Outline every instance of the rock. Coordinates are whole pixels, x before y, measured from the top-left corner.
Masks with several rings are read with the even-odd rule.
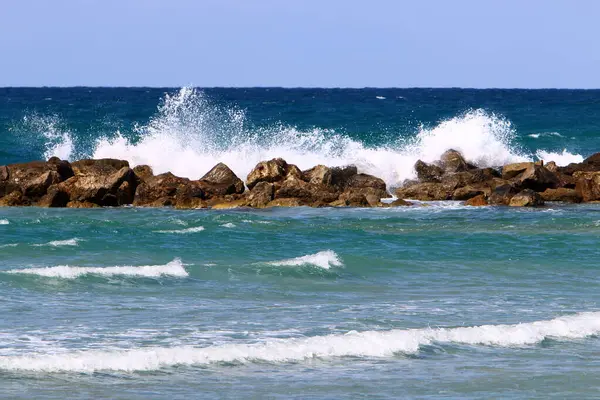
[[[60,176],[57,171],[48,170],[39,176],[26,182],[23,182],[21,186],[25,196],[32,198],[39,198],[43,196],[51,185],[61,182]]]
[[[190,179],[178,177],[169,172],[162,174],[149,177],[138,185],[135,195],[133,204],[136,206],[164,206],[176,204],[175,197],[179,188],[191,185],[190,184]],[[191,195],[188,197],[195,197]]]
[[[600,172],[585,172],[579,171],[575,173],[574,172],[573,177],[576,181],[576,185],[575,189],[578,195],[582,198],[584,202],[595,201],[600,200]]]
[[[246,184],[250,190],[259,182],[265,182],[272,183],[283,180],[286,175],[287,162],[279,157],[268,161],[262,161],[257,164],[247,177]]]
[[[389,204],[391,208],[392,207],[398,207],[411,206],[414,204],[401,199],[397,199],[395,200]]]
[[[442,168],[436,165],[426,163],[420,160],[415,163],[414,168],[417,174],[417,177],[420,182],[441,182],[442,177],[445,172]]]
[[[66,192],[60,189],[59,185],[56,184],[49,187],[46,194],[42,197],[36,205],[40,207],[66,207],[69,202],[69,194]]]
[[[211,209],[216,210],[230,209],[243,207],[247,205],[245,199],[239,199],[237,200],[236,200],[220,203],[215,204],[211,206]]]
[[[510,164],[505,165],[502,169],[502,179],[509,180],[519,175],[524,172],[530,167],[535,164],[532,162],[523,162]]]
[[[449,191],[442,183],[420,183],[406,187],[402,187],[396,190],[396,196],[400,199],[411,199],[424,201],[443,200],[450,200],[454,191],[453,189]]]
[[[494,189],[488,199],[488,203],[492,205],[508,205],[513,196],[520,192],[513,185],[509,184],[505,184],[499,186]]]
[[[104,176],[112,174],[115,172],[120,170],[125,167],[129,167],[129,163],[125,160],[109,159],[83,159],[71,163],[72,169],[75,175],[83,175]]]
[[[366,207],[371,206],[365,195],[360,192],[350,190],[345,192],[340,195],[338,200],[344,202],[346,206],[357,207]],[[375,202],[378,203],[379,201]]]
[[[266,182],[258,182],[249,193],[247,198],[248,206],[255,208],[263,208],[267,206],[274,198],[275,188],[274,184]]]
[[[499,178],[499,173],[495,170],[491,168],[485,168],[481,169],[477,168],[464,172],[458,172],[444,175],[441,182],[449,192],[454,192],[456,189],[472,185],[492,187],[496,186],[495,180]]]
[[[581,195],[574,189],[568,188],[558,188],[556,189],[547,189],[543,192],[539,194],[544,201],[563,202],[574,203],[579,203],[583,200]]]
[[[557,173],[559,172],[559,168],[555,162],[553,161],[552,161],[545,164],[545,168],[549,170],[549,171],[553,173]]]
[[[354,175],[347,180],[344,189],[346,190],[361,191],[365,195],[375,194],[380,196],[380,198],[385,197],[391,197],[387,192],[386,183],[381,179],[371,175],[360,173]]]
[[[276,189],[274,196],[275,199],[280,198],[299,198],[305,203],[309,204],[317,202],[329,203],[337,199],[340,193],[334,192],[331,186],[318,185],[312,184],[291,176],[280,184]]]
[[[591,156],[587,158],[581,163],[572,163],[565,167],[559,167],[559,171],[564,174],[568,175],[572,175],[578,172],[596,172],[600,171],[600,153],[596,153]]]
[[[461,153],[453,149],[449,149],[441,155],[439,162],[440,167],[447,173],[466,172],[474,166],[469,165],[464,158]]]
[[[17,190],[21,192],[24,197],[27,197],[35,201],[44,195],[50,185],[57,183],[69,176],[70,169],[70,164],[57,158],[51,158],[49,162],[39,161],[17,164],[12,164],[1,168],[2,179],[0,179],[0,197],[13,192]]]
[[[151,167],[147,165],[139,165],[135,167],[134,166],[133,171],[140,181],[144,181],[154,175],[153,171]]]
[[[0,166],[0,181],[7,181],[9,178],[9,170],[7,166]]]
[[[245,189],[244,182],[236,176],[234,172],[226,165],[222,163],[219,163],[200,179],[204,192],[209,196],[221,196],[231,194],[239,194],[243,193]]]
[[[464,205],[471,206],[487,206],[488,202],[485,195],[481,194],[467,200]]]
[[[514,207],[535,207],[540,206],[544,204],[544,202],[541,197],[538,193],[530,189],[525,189],[515,195],[510,199],[509,206]]]
[[[540,192],[550,188],[556,188],[560,186],[560,181],[557,175],[551,172],[543,166],[531,164],[527,169],[513,179],[516,187],[523,189],[531,189]]]
[[[344,191],[348,185],[348,183],[352,177],[358,174],[357,167],[352,165],[351,166],[337,167],[331,168],[331,180],[330,184],[340,191]]]
[[[466,187],[459,188],[455,190],[452,196],[452,200],[459,200],[464,201],[481,195],[485,196],[491,194],[491,187],[482,187],[464,186]]]
[[[296,198],[279,198],[273,200],[267,204],[267,207],[296,207],[305,205],[300,199]]]
[[[318,165],[308,170],[302,172],[304,174],[305,180],[312,184],[330,186],[332,181],[332,171],[330,168],[323,165]]]
[[[24,206],[29,206],[30,202],[27,198],[23,196],[21,192],[16,190],[1,198],[0,199],[0,207]]]
[[[100,207],[99,205],[91,202],[83,201],[72,201],[68,203],[67,203],[66,207],[69,208],[96,208]]]
[[[68,194],[71,202],[92,203],[102,206],[116,206],[133,203],[135,188],[137,185],[137,180],[135,175],[129,167],[125,166],[115,172],[112,168],[111,164],[97,163],[99,164],[88,163],[82,168],[76,169],[76,175],[59,184],[59,189]],[[128,182],[128,185],[123,185],[124,182]],[[112,171],[107,175],[108,171]]]

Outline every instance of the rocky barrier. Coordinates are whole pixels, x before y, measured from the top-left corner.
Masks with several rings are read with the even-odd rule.
[[[83,208],[130,205],[146,207],[161,207],[170,206],[180,209],[194,209],[201,208],[224,209],[242,207],[254,208],[308,206],[313,207],[380,207],[411,206],[410,199],[423,201],[446,200],[465,201],[467,205],[542,206],[546,200],[574,203],[600,201],[600,152],[577,164],[561,167],[552,162],[525,162],[493,168],[480,168],[467,162],[458,151],[448,150],[434,163],[417,162],[414,167],[418,179],[407,181],[394,192],[398,200],[384,203],[382,199],[391,197],[383,180],[371,175],[359,173],[355,166],[333,167],[319,165],[304,171],[282,159],[274,159],[258,163],[243,182],[223,163],[218,164],[199,180],[192,180],[167,173],[155,175],[149,166],[137,166],[132,169],[127,161],[111,159],[87,159],[71,162],[54,157],[48,160],[0,166],[0,206],[26,206]]]

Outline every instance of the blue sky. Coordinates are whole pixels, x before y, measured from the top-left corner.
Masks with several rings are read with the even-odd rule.
[[[198,86],[373,87],[545,87],[600,88],[600,0],[437,0],[59,0],[0,0],[0,86],[179,86],[192,84]]]

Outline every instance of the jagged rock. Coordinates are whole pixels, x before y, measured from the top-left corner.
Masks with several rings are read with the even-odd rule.
[[[452,200],[459,200],[464,201],[481,195],[488,196],[490,195],[492,190],[489,186],[476,187],[470,186],[465,186],[455,190],[452,196]]]
[[[274,196],[275,199],[280,198],[299,198],[304,202],[309,204],[317,202],[329,203],[337,199],[339,195],[339,193],[332,191],[332,188],[324,185],[317,185],[306,182],[295,177],[291,176],[280,184],[276,189]]]
[[[550,188],[556,188],[560,186],[560,181],[557,175],[551,172],[543,166],[535,164],[531,164],[527,169],[513,179],[516,187],[523,189],[531,189],[540,192]]]
[[[0,166],[0,181],[7,181],[9,178],[9,170],[7,166]]]
[[[96,164],[92,163],[80,164],[75,169],[76,175],[59,184],[59,189],[68,194],[71,202],[92,203],[102,206],[116,206],[133,203],[134,198],[134,189],[137,185],[137,180],[135,175],[129,167],[125,166],[115,172],[112,168],[113,163],[107,163],[101,162]],[[123,182],[128,182],[128,185],[122,186]]]
[[[352,190],[356,192],[358,191],[362,192],[365,196],[374,194],[379,196],[380,198],[385,197],[392,197],[388,194],[387,189],[385,182],[381,179],[371,175],[360,173],[354,175],[348,179],[345,186],[344,190]]]
[[[247,206],[247,203],[245,199],[237,199],[239,200],[234,200],[215,204],[211,206],[211,209],[215,210],[230,209],[243,207]]]
[[[59,185],[56,184],[49,187],[46,194],[40,199],[36,205],[40,207],[66,207],[69,202],[69,194],[66,192],[60,189]]]
[[[138,185],[135,195],[133,204],[136,206],[165,206],[175,204],[175,197],[179,188],[190,184],[190,179],[178,177],[169,172],[166,173],[148,177]]]
[[[467,163],[461,153],[453,149],[449,149],[441,155],[439,162],[440,167],[447,173],[465,172],[474,167]]]
[[[91,202],[85,201],[72,201],[66,204],[67,209],[68,208],[96,208],[100,207],[99,205]]]
[[[576,185],[575,189],[578,195],[582,198],[584,202],[595,201],[600,200],[600,172],[585,172],[579,171],[575,173],[574,172],[573,177],[576,181]]]
[[[442,183],[420,183],[406,187],[402,187],[396,190],[396,196],[401,199],[411,199],[424,201],[443,200],[450,200],[454,191],[453,189],[449,191]]]
[[[545,201],[567,202],[570,203],[579,203],[583,200],[581,196],[575,189],[567,188],[558,188],[556,189],[546,189],[544,192],[540,193],[541,198]]]
[[[22,183],[21,187],[23,191],[25,196],[32,198],[39,198],[43,196],[51,185],[61,182],[60,175],[55,171],[50,170],[45,172],[39,176],[28,181]]]
[[[323,165],[318,165],[308,170],[303,171],[303,175],[306,181],[312,184],[330,186],[332,179],[332,172],[330,168]]]
[[[348,185],[351,178],[358,174],[357,166],[350,165],[352,166],[338,167],[331,168],[331,180],[330,184],[336,188],[340,191],[344,191]]]
[[[349,191],[342,193],[339,197],[338,201],[346,206],[357,207],[366,207],[371,206],[365,195],[359,192],[353,191]]]
[[[520,163],[514,163],[505,165],[502,169],[502,179],[509,180],[519,175],[529,168],[535,164],[532,162],[522,162]]]
[[[553,173],[557,173],[559,172],[559,168],[555,162],[553,161],[552,161],[545,164],[545,168],[549,170],[549,171]]]
[[[538,193],[530,189],[525,189],[515,195],[510,199],[509,206],[514,207],[535,207],[540,206],[544,204],[544,202],[541,197]]]
[[[245,189],[244,182],[236,176],[234,172],[226,165],[220,162],[199,180],[205,193],[209,196],[221,196],[231,194],[239,194],[243,193]]]
[[[510,184],[505,184],[499,186],[494,189],[488,199],[488,203],[492,205],[508,205],[513,196],[520,192],[514,186]]]
[[[286,169],[288,165],[286,161],[280,158],[276,158],[268,161],[262,161],[257,164],[247,177],[246,184],[250,190],[259,182],[264,182],[273,183],[285,179],[286,175]]]
[[[473,206],[486,206],[488,205],[488,201],[485,195],[481,194],[467,200],[464,205]]]
[[[456,189],[472,185],[493,187],[497,186],[496,180],[499,178],[499,173],[495,170],[491,168],[478,168],[467,171],[443,175],[441,182],[449,192],[454,192]]]
[[[147,165],[139,165],[135,167],[134,166],[133,171],[140,181],[143,181],[153,176],[155,176],[151,167]]]
[[[249,193],[247,198],[248,206],[255,208],[262,208],[266,207],[268,203],[272,201],[274,196],[275,190],[274,184],[266,182],[258,182]]]
[[[23,196],[21,192],[16,190],[1,198],[0,199],[0,207],[24,206],[29,206],[30,202],[27,198]]]
[[[420,160],[415,163],[414,168],[417,174],[417,177],[420,182],[441,182],[442,177],[445,173],[444,169],[436,165],[426,163]]]
[[[300,199],[296,198],[278,198],[273,200],[267,204],[267,207],[296,207],[306,205]]]
[[[395,200],[388,205],[391,207],[398,207],[411,206],[414,204],[402,199],[397,199]]]
[[[596,153],[591,156],[587,158],[581,163],[572,163],[565,167],[559,167],[560,172],[566,175],[573,175],[577,172],[596,172],[600,171],[600,153]]]
[[[113,159],[82,159],[71,163],[72,169],[75,175],[85,175],[102,176],[109,175],[126,167],[130,167],[128,161]]]
[[[35,161],[27,163],[13,164],[0,168],[0,197],[11,193],[17,190],[21,192],[23,196],[35,201],[44,195],[50,185],[60,182],[73,174],[69,163],[52,157],[48,162],[40,161]]]

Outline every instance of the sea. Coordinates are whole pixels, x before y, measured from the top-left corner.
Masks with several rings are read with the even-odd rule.
[[[0,398],[5,399],[498,399],[600,398],[600,204],[547,204],[543,208],[473,207],[451,202],[421,202],[411,207],[362,209],[346,208],[278,208],[259,210],[183,210],[128,207],[92,209],[0,208]],[[279,156],[305,170],[315,165],[356,165],[360,171],[381,177],[392,190],[413,177],[415,160],[434,161],[447,149],[459,149],[470,162],[486,167],[539,159],[567,166],[600,150],[600,90],[352,89],[214,88],[76,88],[0,88],[0,165],[57,157],[69,160],[113,157],[151,166],[156,174],[168,171],[197,180],[218,162],[224,162],[243,180],[257,162]]]

